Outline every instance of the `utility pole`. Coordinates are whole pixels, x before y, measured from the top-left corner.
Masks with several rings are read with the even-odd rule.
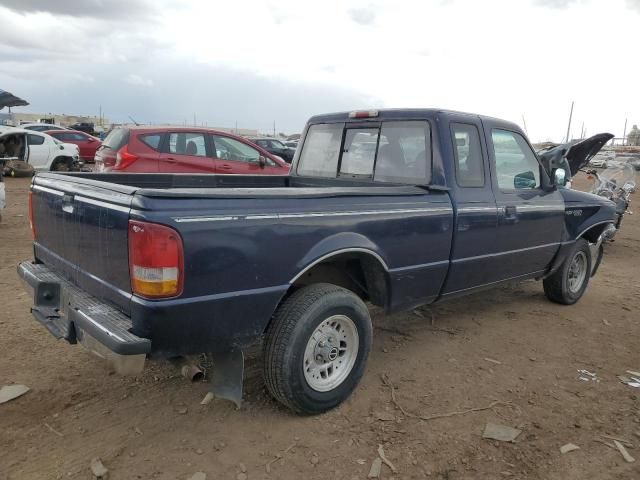
[[[274,119],[273,124],[273,137],[277,136],[276,135],[276,123]]]
[[[567,130],[565,143],[569,141],[570,130],[572,118],[572,116],[574,105],[574,101],[572,101],[571,106],[569,120]]]
[[[626,145],[626,136],[627,120],[629,119],[625,118],[625,120],[623,134],[622,144],[623,146]]]
[[[522,119],[525,132],[528,138],[528,135],[529,137],[528,131],[524,114],[522,114]]]
[[[582,123],[581,130],[580,139],[584,139],[584,120]]]

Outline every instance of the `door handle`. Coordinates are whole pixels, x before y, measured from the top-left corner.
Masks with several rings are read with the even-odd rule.
[[[174,164],[179,162],[173,157],[167,157],[166,159],[167,163]]]
[[[227,164],[222,164],[220,167],[221,170],[232,170],[232,166]]]

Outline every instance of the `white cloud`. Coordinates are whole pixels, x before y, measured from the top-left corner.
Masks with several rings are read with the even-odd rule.
[[[13,1],[14,9],[0,6],[0,25],[8,26],[0,37],[0,86],[29,99],[37,96],[40,83],[29,79],[46,78],[49,85],[64,85],[66,102],[115,105],[135,117],[138,108],[153,121],[169,120],[139,100],[127,108],[122,99],[136,98],[155,104],[162,102],[179,118],[192,117],[193,103],[180,101],[184,95],[205,97],[214,103],[202,106],[197,118],[233,118],[240,112],[250,112],[252,118],[265,124],[349,106],[368,107],[442,107],[492,115],[520,122],[524,114],[532,140],[559,139],[565,134],[570,101],[575,100],[574,122],[576,134],[584,121],[587,132],[606,131],[621,135],[625,117],[629,116],[629,123],[640,123],[640,98],[635,94],[640,65],[634,61],[640,12],[640,0],[454,0],[348,0],[326,0],[321,2],[237,0],[230,2],[135,1],[148,10],[131,9],[126,24],[107,15],[71,17],[67,9],[40,11],[52,2],[33,0],[24,3]],[[207,89],[220,75],[215,72],[244,72],[247,78],[245,98],[252,98],[252,105],[243,103],[243,92],[236,90],[237,107],[224,96],[236,86],[215,82],[216,90]],[[73,93],[73,73],[81,76],[89,71],[95,80],[95,99],[82,99]],[[322,90],[322,103],[288,102],[286,90],[276,89],[277,84],[313,95]],[[270,102],[262,102],[256,92],[272,97],[283,107],[272,109]],[[171,85],[159,75],[170,68],[175,69]],[[331,103],[331,91],[340,100]],[[361,105],[365,98],[373,105]],[[287,125],[292,131],[301,125]]]
[[[127,76],[125,80],[127,83],[134,86],[151,87],[153,86],[153,81],[150,79],[141,77],[140,75],[131,73]]]

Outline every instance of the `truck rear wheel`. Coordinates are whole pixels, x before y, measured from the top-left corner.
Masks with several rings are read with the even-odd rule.
[[[584,293],[587,287],[591,273],[592,260],[588,242],[580,237],[576,242],[559,269],[550,276],[543,280],[544,291],[548,299],[554,302],[562,304],[569,305],[576,303]]]
[[[268,390],[280,402],[298,413],[307,414],[317,414],[336,407],[350,395],[359,382],[364,372],[372,340],[372,326],[368,310],[362,300],[349,290],[330,284],[314,284],[298,290],[285,301],[276,312],[266,333],[264,352],[264,377]]]

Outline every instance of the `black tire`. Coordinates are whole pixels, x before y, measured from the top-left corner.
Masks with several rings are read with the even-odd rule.
[[[63,172],[67,172],[71,171],[71,160],[67,158],[61,157],[62,158],[55,159],[51,167],[51,171]]]
[[[266,333],[264,349],[264,377],[267,388],[274,398],[297,413],[310,415],[324,412],[335,407],[345,400],[356,387],[364,373],[372,340],[372,326],[368,310],[363,301],[351,291],[335,285],[319,283],[305,287],[295,292],[278,308]],[[308,345],[319,339],[318,332],[327,325],[332,318],[346,318],[352,322],[350,328],[354,325],[359,339],[350,343],[358,345],[357,355],[353,352],[349,358],[355,358],[353,365],[348,373],[338,372],[339,365],[334,371],[338,378],[346,374],[339,384],[327,391],[319,391],[311,387],[306,377],[313,373],[305,373],[305,352]],[[312,340],[314,332],[317,336]],[[337,357],[334,356],[332,365]]]
[[[583,295],[588,285],[591,272],[592,259],[588,243],[585,239],[580,238],[575,243],[565,260],[557,271],[543,280],[544,292],[548,299],[554,302],[566,305],[570,305],[576,303]],[[572,284],[572,278],[575,278],[574,262],[576,262],[578,257],[583,258],[583,268],[585,268],[585,273],[580,283],[576,279]]]

